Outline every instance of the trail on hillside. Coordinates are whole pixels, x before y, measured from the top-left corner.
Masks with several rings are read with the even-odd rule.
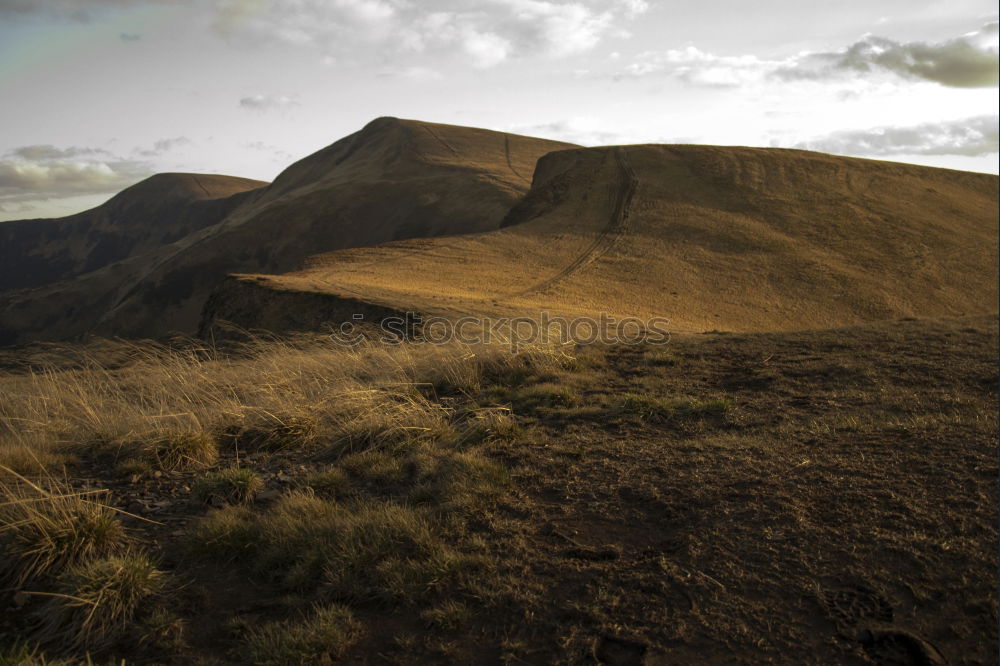
[[[510,148],[510,139],[508,135],[504,135],[504,147],[506,163],[512,173],[513,173],[525,182],[531,185],[531,181],[516,170],[511,161]]]
[[[611,250],[618,240],[628,232],[631,202],[638,188],[639,180],[628,161],[625,149],[617,148],[614,152],[617,168],[617,176],[609,185],[609,197],[612,211],[607,224],[592,243],[584,251],[557,273],[525,289],[504,296],[495,300],[504,300],[539,292],[549,288],[574,274]]]
[[[455,156],[460,157],[460,153],[450,144],[437,133],[428,126],[426,125],[422,125],[423,129],[429,134],[433,137],[439,142],[449,151]]]

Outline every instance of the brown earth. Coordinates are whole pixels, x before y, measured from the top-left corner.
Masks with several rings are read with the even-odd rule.
[[[455,237],[413,240],[314,256],[305,270],[287,274],[235,276],[207,306],[206,323],[222,318],[243,326],[279,330],[304,326],[299,300],[311,300],[310,320],[338,322],[361,301],[376,309],[438,315],[535,316],[542,312],[566,316],[667,317],[674,331],[758,331],[829,327],[908,316],[934,317],[996,312],[997,295],[997,176],[780,149],[651,145],[567,150],[547,154],[538,164],[530,194],[509,213],[501,230]]]
[[[492,444],[491,455],[514,473],[510,494],[475,515],[457,538],[461,548],[488,557],[495,567],[476,593],[447,588],[420,602],[384,605],[376,599],[351,603],[363,632],[342,663],[697,664],[846,664],[892,666],[995,664],[997,651],[996,318],[897,321],[834,330],[760,334],[684,336],[664,346],[616,346],[579,349],[574,371],[481,387],[473,393],[437,397],[448,407],[509,405],[522,431],[513,439]],[[183,586],[172,608],[190,625],[186,642],[167,651],[133,646],[112,653],[138,663],[244,663],[245,630],[278,619],[298,620],[330,591],[283,587],[271,572],[243,567],[236,556],[192,561],[180,546],[189,530],[210,510],[189,498],[199,472],[136,475],[130,480],[84,460],[70,471],[75,486],[108,489],[114,503],[140,518],[125,520]],[[245,455],[239,463],[260,473],[267,485],[250,510],[264,515],[280,497],[330,465],[292,447],[272,455]],[[724,400],[728,408],[710,413],[662,414],[622,409],[627,395],[700,404]],[[0,641],[27,634],[37,599],[8,596],[0,617]],[[460,599],[472,614],[454,627],[429,626],[420,614],[443,599]],[[344,506],[389,492],[383,485],[358,486],[337,500]],[[217,465],[233,464],[231,451]]]
[[[306,256],[330,250],[371,245],[406,238],[480,232],[498,228],[507,212],[528,190],[536,159],[570,144],[483,130],[381,117],[357,132],[296,163],[214,223],[175,242],[66,281],[0,296],[0,344],[77,338],[89,334],[160,337],[171,331],[194,333],[205,300],[227,272],[242,271],[284,272],[301,268]]]

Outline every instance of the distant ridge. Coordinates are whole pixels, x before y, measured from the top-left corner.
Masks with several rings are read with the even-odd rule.
[[[188,234],[216,223],[246,199],[247,193],[268,185],[262,181],[212,174],[162,173],[150,177],[124,190],[105,203],[93,209],[64,218],[21,220],[0,223],[0,291],[44,285],[74,277],[176,241]]]
[[[394,240],[480,232],[497,229],[512,206],[527,192],[537,159],[549,152],[573,146],[563,143],[484,130],[384,117],[376,119],[357,132],[289,166],[272,184],[255,189],[217,219],[170,243],[82,274],[64,274],[73,279],[0,295],[0,345],[36,340],[73,339],[93,333],[133,337],[162,336],[172,331],[195,332],[205,300],[228,272],[249,271],[279,272],[300,269],[310,255],[331,250],[370,246]]]

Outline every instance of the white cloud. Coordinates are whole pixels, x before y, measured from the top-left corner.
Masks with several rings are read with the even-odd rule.
[[[794,60],[763,60],[752,55],[730,56],[720,56],[704,52],[693,46],[688,46],[682,49],[675,49],[659,52],[646,52],[639,55],[634,62],[626,67],[627,74],[634,76],[643,76],[661,72],[678,79],[697,85],[729,87],[762,80],[777,70],[792,65]]]
[[[998,137],[998,124],[1000,120],[997,116],[979,116],[940,123],[927,123],[903,127],[894,126],[855,130],[840,131],[799,144],[794,147],[832,153],[865,156],[910,155],[955,155],[976,157],[997,153],[1000,148]]]
[[[271,111],[289,108],[300,105],[295,98],[290,96],[277,94],[258,94],[250,96],[244,97],[239,100],[239,106],[244,109],[261,113]]]
[[[656,52],[645,52],[625,68],[625,73],[633,77],[660,74],[697,85],[710,86],[737,86],[773,79],[781,80],[846,81],[868,76],[894,76],[912,80],[931,81],[945,86],[970,88],[998,86],[998,24],[993,22],[976,31],[936,44],[921,42],[900,43],[886,38],[870,35],[840,51],[821,53],[802,53],[775,60],[765,60],[753,55],[722,56],[702,51],[693,46]]]
[[[75,196],[83,194],[96,194],[117,192],[152,174],[149,164],[142,161],[119,159],[100,148],[73,148],[60,149],[50,145],[23,146],[12,150],[0,160],[0,203],[9,204]]]
[[[358,49],[371,48],[384,61],[420,54],[448,54],[458,49],[471,65],[482,68],[495,66],[513,57],[536,56],[564,57],[589,51],[609,35],[615,34],[623,21],[630,20],[649,9],[646,0],[618,0],[614,2],[549,0],[428,0],[417,3],[409,0],[263,0],[235,2],[222,4],[215,23],[217,30],[229,38],[250,43],[279,42],[321,49],[328,57],[348,60],[358,56]]]

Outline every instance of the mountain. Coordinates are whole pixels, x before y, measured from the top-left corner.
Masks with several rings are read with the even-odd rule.
[[[275,330],[316,327],[364,314],[367,319],[411,311],[428,315],[539,316],[543,312],[570,317],[665,317],[674,331],[766,331],[840,326],[873,320],[995,313],[997,308],[997,176],[836,156],[797,150],[675,145],[644,145],[555,151],[539,160],[531,192],[508,213],[500,230],[458,237],[425,239],[313,256],[305,270],[279,275],[240,275],[232,277],[207,304],[203,331],[219,320]]]
[[[217,175],[176,173],[165,173],[155,175],[123,191],[102,205],[90,210],[64,218],[21,220],[0,223],[0,292],[43,285],[79,276],[132,256],[145,253],[174,242],[191,233],[217,223],[251,195],[252,191],[264,187],[268,183],[249,179]]]
[[[0,296],[0,344],[74,338],[93,333],[124,336],[161,336],[171,331],[195,332],[205,300],[228,272],[249,271],[284,272],[301,268],[309,255],[338,249],[368,246],[400,239],[482,232],[497,229],[512,206],[528,191],[536,160],[569,144],[484,130],[380,117],[363,129],[290,166],[269,185],[255,191],[221,219],[168,244],[68,280],[31,290],[12,291]]]

